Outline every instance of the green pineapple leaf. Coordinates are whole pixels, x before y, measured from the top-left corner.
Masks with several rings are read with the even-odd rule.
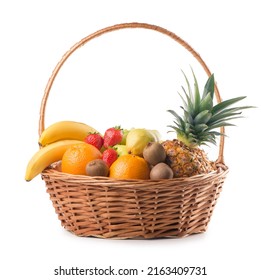
[[[185,108],[190,112],[194,111],[194,109],[191,99],[187,93],[186,92],[183,86],[182,88],[183,90],[187,100],[187,103],[185,100],[182,96],[183,95],[179,94],[181,97]]]
[[[208,94],[210,93],[212,101],[214,97],[214,94],[215,83],[214,78],[214,74],[212,74],[208,79],[205,85],[202,97],[203,100],[207,95]]]
[[[200,111],[200,104],[201,100],[198,84],[196,77],[192,69],[191,68],[194,79],[194,114],[197,115]]]
[[[192,103],[194,101],[193,96],[192,90],[189,82],[187,77],[183,71],[181,70],[184,76],[188,89],[189,95],[191,99]]]
[[[183,109],[184,113],[184,118],[185,122],[187,122],[191,124],[192,126],[194,123],[194,121],[192,117],[189,112],[182,107],[181,108]]]
[[[243,112],[232,112],[234,111],[232,110],[225,110],[220,113],[215,115],[211,118],[207,124],[210,126],[216,122],[216,121],[225,120],[227,119],[225,118],[232,117],[229,119],[232,119],[241,114]],[[237,111],[237,108],[233,108],[234,110],[235,111]]]
[[[201,112],[194,118],[194,123],[195,125],[200,124],[206,124],[211,118],[212,114],[208,112],[210,111],[207,110],[205,110]]]
[[[200,111],[207,110],[211,111],[213,107],[213,99],[211,95],[211,92],[207,93],[207,94],[204,98],[203,97],[200,103],[199,108]]]
[[[180,124],[182,122],[182,118],[173,110],[167,110],[167,112],[171,113],[175,118],[175,119],[179,121]]]
[[[227,126],[235,126],[234,124],[228,123],[224,121],[219,121],[221,122],[217,122],[217,123],[212,125],[212,126],[205,130],[207,132],[208,132],[214,129]]]
[[[208,127],[208,125],[204,124],[198,124],[194,126],[193,131],[197,132],[195,133],[200,132],[204,132]]]
[[[239,101],[247,97],[245,96],[240,96],[242,97],[238,97],[226,100],[221,102],[214,106],[212,110],[212,114],[214,115],[226,108]],[[248,107],[244,107],[247,108],[251,108],[250,106],[246,106]]]

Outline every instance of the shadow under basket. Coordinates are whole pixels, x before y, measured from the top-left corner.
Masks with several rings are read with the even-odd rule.
[[[147,239],[169,237],[182,237],[206,231],[208,225],[228,171],[223,159],[224,141],[224,128],[220,128],[219,156],[216,162],[217,169],[211,173],[198,175],[187,178],[178,178],[162,180],[116,180],[105,177],[94,177],[66,174],[56,170],[55,166],[45,169],[42,173],[42,178],[45,182],[49,194],[56,212],[64,228],[78,236],[89,236],[119,239],[142,238]],[[196,59],[210,77],[211,72],[198,53],[187,43],[174,33],[158,26],[144,23],[124,23],[104,28],[84,38],[71,47],[57,64],[48,81],[41,104],[39,126],[39,136],[44,131],[45,111],[49,94],[56,76],[64,63],[75,51],[93,39],[112,31],[131,28],[141,28],[159,32],[173,39],[188,51]],[[215,86],[215,95],[217,102],[221,102],[221,98],[216,84]]]
[[[52,168],[46,169],[42,174],[42,178],[46,182],[46,186],[54,207],[63,227],[67,230],[79,236],[91,236],[105,238],[123,239],[134,238],[147,238],[145,239],[168,237],[182,237],[206,231],[209,222],[214,208],[222,188],[228,169],[224,167],[220,167],[217,171],[207,174],[194,176],[188,178],[160,180],[115,180],[105,177],[92,177],[86,176],[65,174]]]

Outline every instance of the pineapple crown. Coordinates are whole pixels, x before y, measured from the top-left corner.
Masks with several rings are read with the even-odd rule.
[[[216,137],[222,134],[214,129],[226,126],[230,126],[234,125],[227,121],[238,118],[241,118],[240,114],[243,109],[251,108],[253,106],[231,107],[233,104],[245,98],[246,96],[237,97],[223,101],[213,106],[214,90],[215,86],[214,73],[209,77],[205,85],[202,95],[200,94],[197,79],[192,69],[192,73],[194,78],[194,91],[193,93],[188,79],[183,71],[182,72],[185,78],[187,86],[187,92],[183,86],[184,97],[179,93],[180,96],[183,102],[183,106],[180,106],[184,114],[182,118],[180,115],[173,110],[168,110],[174,117],[174,125],[169,125],[177,134],[177,138],[188,146],[193,147],[204,145],[208,143],[216,144]]]

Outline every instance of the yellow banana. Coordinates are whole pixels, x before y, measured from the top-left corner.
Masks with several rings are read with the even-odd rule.
[[[68,147],[74,144],[83,143],[83,141],[75,140],[62,140],[50,144],[38,150],[33,156],[27,165],[25,178],[26,182],[31,180],[39,174],[47,167],[51,164],[57,161],[61,160],[64,153]]]
[[[38,141],[40,146],[44,146],[48,145],[57,141],[69,139],[74,140],[78,140],[83,141],[86,136],[90,133],[98,133],[98,131],[92,127],[86,124],[78,122],[70,121],[61,121],[53,124],[46,128],[42,133]]]

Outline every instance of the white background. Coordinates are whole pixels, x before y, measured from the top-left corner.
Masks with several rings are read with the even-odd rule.
[[[260,15],[259,1],[135,1],[48,1],[9,1],[0,3],[0,28],[1,36],[0,53],[1,175],[0,211],[1,215],[0,246],[1,262],[0,279],[103,279],[106,277],[54,277],[54,269],[61,265],[65,268],[76,266],[84,268],[93,267],[137,268],[146,270],[147,266],[206,266],[208,276],[166,277],[154,276],[153,279],[258,279],[260,275],[260,165],[259,125],[260,115],[260,66],[261,62]],[[248,97],[242,104],[257,105],[258,108],[244,112],[245,118],[237,121],[237,127],[228,128],[225,150],[225,159],[230,171],[206,233],[181,239],[145,240],[106,240],[91,238],[79,238],[67,232],[61,227],[45,189],[44,183],[39,176],[29,183],[24,181],[26,163],[37,149],[39,108],[46,83],[57,62],[70,47],[82,38],[104,27],[120,23],[135,21],[151,23],[171,30],[191,44],[207,63],[215,75],[223,99],[244,95]],[[207,77],[193,57],[168,37],[158,33],[145,30],[126,30],[108,34],[89,43],[68,60],[58,77],[51,92],[46,113],[46,124],[65,119],[83,121],[103,131],[108,127],[120,124],[125,127],[144,127],[160,130],[164,138],[173,138],[174,134],[167,134],[167,126],[173,120],[166,110],[181,105],[177,93],[184,82],[180,68],[190,75],[190,64],[197,74],[201,88]],[[118,279],[152,279],[146,274]],[[217,148],[212,146],[210,154],[216,156]]]

